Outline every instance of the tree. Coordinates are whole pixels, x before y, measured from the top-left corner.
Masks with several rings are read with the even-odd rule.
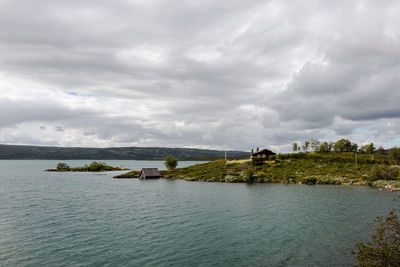
[[[386,152],[384,148],[385,147],[380,146],[379,147],[376,151],[377,154],[381,154],[382,155],[386,154]]]
[[[308,149],[310,144],[309,141],[305,141],[303,145],[302,146],[303,151],[306,152],[307,152]]]
[[[299,146],[298,146],[297,142],[295,142],[292,144],[292,148],[295,153],[297,150],[299,150]]]
[[[321,144],[318,149],[318,152],[323,153],[327,153],[331,151],[331,148],[329,143],[325,142],[321,143]]]
[[[311,149],[312,147],[313,151],[315,151],[319,148],[320,142],[319,140],[311,138],[310,141]]]
[[[394,210],[393,210],[384,218],[379,216],[376,221],[378,225],[376,233],[372,235],[372,240],[366,243],[358,242],[356,244],[356,251],[352,251],[352,253],[357,255],[358,262],[356,266],[399,266],[400,260],[400,222]]]
[[[368,146],[368,144],[364,144],[363,146],[362,144],[359,150],[359,152],[363,154],[366,153]]]
[[[341,139],[337,141],[334,146],[334,151],[337,152],[349,152],[353,151],[353,144],[347,139]]]
[[[371,143],[367,146],[366,151],[366,153],[369,154],[373,154],[375,150],[374,144],[372,143]]]
[[[389,150],[389,154],[393,161],[394,165],[398,165],[398,164],[400,160],[400,148],[396,147],[394,147]]]
[[[88,170],[91,171],[100,171],[104,170],[107,165],[105,164],[107,163],[94,161],[88,166]]]
[[[334,142],[330,142],[329,145],[329,151],[333,151],[334,147]]]
[[[165,163],[164,163],[167,169],[170,170],[175,169],[177,166],[178,160],[171,155],[170,155],[165,158]]]
[[[70,167],[65,163],[60,162],[59,164],[58,162],[56,169],[59,170],[66,171],[70,169]]]
[[[351,147],[351,151],[354,152],[358,152],[358,145],[356,143],[352,143]]]

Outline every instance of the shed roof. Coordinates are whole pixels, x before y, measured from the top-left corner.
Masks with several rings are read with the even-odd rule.
[[[161,175],[157,168],[142,168],[140,174],[142,174],[142,172],[145,177],[160,177]]]

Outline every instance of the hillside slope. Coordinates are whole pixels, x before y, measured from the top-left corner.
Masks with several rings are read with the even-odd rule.
[[[181,160],[210,160],[224,157],[224,151],[186,148],[173,148],[151,147],[123,147],[101,148],[67,147],[26,146],[18,145],[0,145],[0,159],[56,159],[60,160],[75,159],[91,159],[95,160],[102,159],[136,160],[143,159],[163,159],[168,155],[172,155]],[[227,156],[231,158],[248,157],[249,153],[240,151],[227,151]]]

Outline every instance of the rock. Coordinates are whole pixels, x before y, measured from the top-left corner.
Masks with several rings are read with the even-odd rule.
[[[226,174],[224,181],[228,183],[231,182],[235,182],[236,180],[237,179],[233,176],[228,174],[227,176]]]

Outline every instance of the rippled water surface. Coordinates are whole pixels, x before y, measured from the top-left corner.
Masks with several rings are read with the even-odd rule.
[[[0,266],[80,266],[118,266],[129,265],[134,266],[155,265],[159,266],[228,265],[238,266],[249,265],[284,266],[347,266],[355,261],[350,252],[356,240],[366,240],[374,230],[366,226],[377,216],[386,214],[395,205],[392,200],[396,194],[365,187],[345,186],[320,186],[265,184],[229,184],[158,180],[112,179],[119,172],[97,173],[44,173],[44,169],[56,166],[57,161],[0,161]],[[112,165],[121,165],[137,169],[141,167],[163,167],[162,161],[106,161]],[[78,166],[91,161],[65,161],[72,166]]]

